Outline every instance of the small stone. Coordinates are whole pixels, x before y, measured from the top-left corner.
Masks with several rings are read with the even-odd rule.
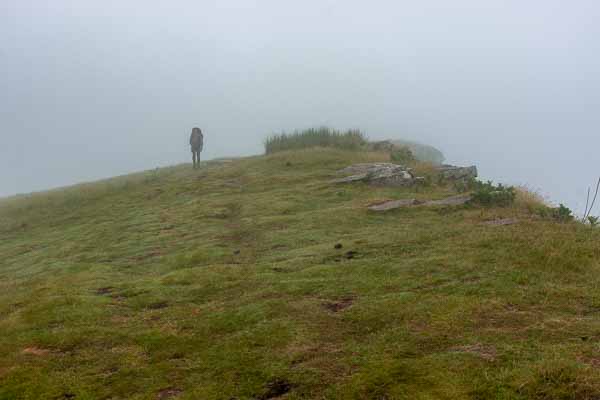
[[[340,243],[336,243],[338,244],[335,244],[334,248],[336,249],[340,249],[344,246]]]

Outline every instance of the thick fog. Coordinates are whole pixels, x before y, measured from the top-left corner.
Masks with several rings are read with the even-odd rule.
[[[478,165],[482,177],[513,184],[525,184],[581,212],[587,188],[600,174],[598,155],[600,140],[600,5],[594,0],[452,0],[390,1],[318,0],[290,1],[273,0],[155,1],[44,1],[4,0],[0,5],[0,195],[28,192],[145,169],[192,161],[187,142],[193,125],[205,131],[205,158],[259,154],[266,134],[318,125],[362,129],[373,139],[404,138],[431,144],[443,150],[449,162]]]

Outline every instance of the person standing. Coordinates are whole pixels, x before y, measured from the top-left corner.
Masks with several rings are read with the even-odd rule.
[[[190,136],[189,142],[190,144],[193,157],[193,167],[196,168],[200,166],[200,154],[203,149],[203,135],[202,131],[198,128],[194,127]]]

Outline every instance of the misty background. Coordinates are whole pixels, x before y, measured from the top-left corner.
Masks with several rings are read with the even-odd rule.
[[[599,176],[600,107],[600,3],[589,0],[508,0],[400,1],[306,0],[298,2],[276,0],[154,1],[55,1],[5,0],[0,5],[0,196],[29,192],[192,160],[187,142],[192,126],[200,126],[205,134],[204,158],[260,154],[264,137],[270,133],[322,125],[363,130],[372,139],[403,138],[437,146],[451,163],[478,165],[481,177],[510,184],[525,184],[540,191],[555,203],[562,202],[582,213],[586,192]]]

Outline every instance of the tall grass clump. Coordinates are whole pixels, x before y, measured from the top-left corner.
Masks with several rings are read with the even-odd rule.
[[[314,147],[333,147],[348,150],[361,150],[367,143],[367,139],[365,135],[358,130],[348,130],[344,132],[325,127],[313,128],[301,131],[295,131],[292,133],[284,133],[272,135],[265,140],[265,148],[266,154],[270,154],[281,151],[302,149]]]

